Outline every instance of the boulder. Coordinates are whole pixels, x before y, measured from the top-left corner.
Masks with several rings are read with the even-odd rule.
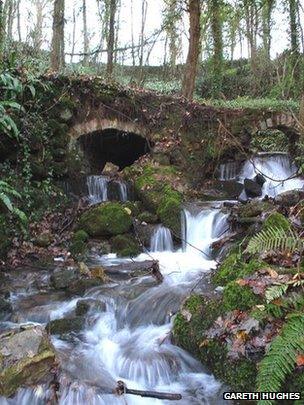
[[[103,175],[109,175],[114,176],[112,175],[117,175],[119,171],[119,167],[114,164],[110,162],[107,162],[102,172]]]
[[[259,173],[255,176],[254,180],[256,183],[262,187],[263,185],[266,181],[265,177],[261,174]]]
[[[147,211],[145,211],[141,213],[137,216],[137,218],[141,223],[144,222],[150,224],[154,224],[158,222],[158,218],[156,214],[151,213]]]
[[[293,206],[297,204],[302,200],[304,199],[304,190],[291,190],[282,193],[275,197],[275,202],[283,206],[284,207],[289,207]]]
[[[87,232],[91,236],[109,236],[121,234],[128,232],[132,224],[132,220],[130,215],[127,211],[121,204],[116,202],[114,203],[109,202],[92,208],[81,215],[79,222],[81,228]]]
[[[46,332],[41,326],[32,326],[27,328],[22,328],[4,332],[0,336],[0,396],[11,397],[20,387],[48,383],[54,379],[53,372],[56,367],[55,358],[55,352]]]
[[[57,289],[66,289],[72,284],[78,280],[80,276],[80,273],[78,269],[74,267],[70,266],[68,267],[59,267],[55,269],[50,278],[51,283],[54,288]]]
[[[83,329],[83,328],[85,324],[85,320],[82,316],[77,316],[73,318],[68,318],[56,319],[49,322],[46,326],[46,330],[51,334],[63,334],[73,332],[78,332]]]
[[[76,316],[83,316],[90,312],[105,312],[106,310],[106,306],[105,302],[96,299],[90,298],[86,298],[88,299],[82,299],[77,302],[75,313],[76,313]]]
[[[261,196],[262,194],[262,189],[261,185],[260,185],[253,180],[246,178],[244,181],[244,189],[248,197],[252,197],[252,198]]]
[[[53,237],[51,233],[48,231],[37,236],[34,240],[34,244],[40,247],[45,248],[49,246],[53,241]]]
[[[129,234],[124,234],[126,235],[118,235],[112,238],[111,239],[112,251],[116,253],[120,257],[133,256],[137,256],[141,251],[141,249],[139,243],[133,236]]]

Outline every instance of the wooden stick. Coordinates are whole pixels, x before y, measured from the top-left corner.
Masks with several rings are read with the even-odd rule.
[[[156,398],[156,399],[173,400],[181,400],[183,395],[179,394],[175,394],[167,393],[152,391],[147,391],[131,389],[127,388],[126,384],[122,381],[117,381],[117,386],[115,389],[115,393],[120,396],[126,394],[135,395],[143,397]]]

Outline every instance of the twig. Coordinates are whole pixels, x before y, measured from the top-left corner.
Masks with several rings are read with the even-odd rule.
[[[114,391],[116,395],[121,396],[125,394],[135,395],[143,397],[154,398],[158,399],[171,400],[179,400],[183,399],[181,394],[176,394],[166,393],[154,391],[147,391],[131,389],[127,388],[126,384],[122,381],[117,381],[117,385]]]

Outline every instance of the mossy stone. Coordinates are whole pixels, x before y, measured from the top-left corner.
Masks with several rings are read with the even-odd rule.
[[[73,235],[71,239],[70,250],[73,256],[81,255],[84,254],[87,248],[87,242],[89,238],[89,235],[83,230],[77,230]]]
[[[237,279],[245,277],[264,267],[266,265],[263,262],[255,259],[251,259],[248,263],[244,262],[241,254],[237,252],[231,252],[225,259],[214,273],[212,276],[212,280],[213,284],[217,285],[224,286],[228,283]]]
[[[154,224],[158,222],[158,216],[155,214],[151,213],[147,211],[143,211],[145,212],[140,213],[137,218],[140,222],[145,222],[150,224]]]
[[[262,299],[258,295],[254,294],[251,288],[247,286],[240,286],[237,282],[231,281],[233,282],[228,283],[225,288],[223,294],[223,311],[232,311],[236,309],[243,311],[245,311],[251,308],[256,305],[261,303]]]
[[[136,239],[131,236],[133,235],[127,234],[125,235],[118,235],[112,238],[111,239],[111,243],[113,251],[120,257],[133,256],[137,256],[141,251],[139,244]]]
[[[122,234],[128,232],[131,227],[132,223],[131,217],[127,211],[120,203],[114,203],[106,203],[93,208],[81,215],[79,222],[80,227],[84,230],[91,236],[102,236],[115,235]]]
[[[84,318],[80,316],[76,316],[78,317],[70,318],[66,318],[53,320],[48,323],[46,327],[46,330],[51,334],[62,334],[72,332],[79,332],[84,326],[84,322],[85,324]]]

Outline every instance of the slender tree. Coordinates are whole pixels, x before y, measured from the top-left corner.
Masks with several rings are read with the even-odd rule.
[[[195,86],[195,82],[197,73],[197,69],[200,51],[201,30],[200,21],[201,13],[201,9],[200,0],[188,0],[189,22],[190,22],[189,33],[189,45],[188,52],[182,86],[182,93],[186,98],[192,99],[193,97]]]
[[[83,51],[84,55],[83,60],[83,64],[86,65],[88,64],[88,58],[89,46],[89,42],[87,26],[87,15],[86,0],[83,0],[82,6],[83,26]]]
[[[263,46],[264,52],[267,59],[270,59],[271,39],[271,30],[272,20],[271,18],[272,14],[275,4],[275,0],[264,0],[264,2],[262,8],[262,28]]]
[[[299,50],[299,26],[297,18],[298,14],[298,9],[299,5],[297,0],[289,0],[288,7],[289,5],[289,18],[290,34],[290,38],[291,50],[293,54],[297,53]]]
[[[53,70],[58,70],[64,66],[64,22],[65,24],[64,17],[64,0],[54,0],[53,24],[52,50],[51,51],[51,66]]]
[[[210,7],[211,25],[213,44],[212,68],[213,70],[212,74],[213,78],[213,86],[212,92],[214,97],[218,96],[222,86],[223,64],[223,44],[222,25],[222,21],[221,10],[223,5],[221,0],[210,0]]]
[[[181,47],[180,41],[179,34],[177,26],[182,17],[182,13],[181,2],[178,0],[165,0],[164,19],[164,26],[167,36],[169,44],[169,54],[170,58],[169,62],[170,68],[170,73],[174,75],[176,74],[176,69],[177,59],[179,55],[180,51],[180,45]]]
[[[4,16],[4,9],[3,0],[0,0],[0,67],[1,69],[1,64],[3,60],[4,44],[5,31]]]
[[[110,1],[109,6],[109,17],[108,28],[107,49],[107,74],[108,78],[111,78],[113,74],[114,51],[115,39],[115,17],[117,5],[117,0],[108,0]]]

